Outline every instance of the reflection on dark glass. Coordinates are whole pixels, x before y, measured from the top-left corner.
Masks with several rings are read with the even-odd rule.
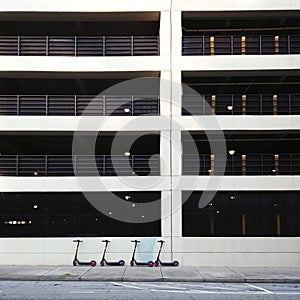
[[[199,200],[203,192],[194,192],[189,196],[188,192],[183,192],[183,199],[189,198],[183,205],[183,211],[182,215],[183,221],[183,236],[218,236],[222,237],[239,236],[300,236],[300,202],[299,200],[300,192],[278,192],[218,192],[207,206],[202,209],[198,207]]]
[[[101,213],[89,203],[81,193],[56,193],[0,193],[0,237],[55,237],[78,236],[161,236],[160,219],[160,209],[158,206],[157,216],[159,220],[152,222],[139,224],[122,222],[111,218]],[[135,203],[142,203],[154,201],[160,199],[160,192],[118,192],[114,193],[123,200]],[[110,193],[96,193],[99,197],[100,201]],[[133,205],[132,214],[137,212]],[[127,199],[129,193],[131,199]]]

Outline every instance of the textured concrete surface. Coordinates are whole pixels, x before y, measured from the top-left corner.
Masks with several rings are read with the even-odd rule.
[[[71,266],[0,266],[0,280],[37,281],[142,281],[165,281],[184,282],[188,281],[201,282],[233,282],[238,283],[242,282],[279,283],[300,283],[300,268],[255,268],[233,267],[206,267],[202,266],[196,267],[131,267],[127,266],[121,267],[101,267],[97,266],[93,268],[88,266],[73,267]]]

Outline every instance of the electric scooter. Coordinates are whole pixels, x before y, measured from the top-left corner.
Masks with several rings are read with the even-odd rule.
[[[142,265],[146,266],[147,264],[149,267],[153,267],[154,265],[153,261],[144,262],[140,262],[136,261],[135,256],[137,245],[137,244],[141,242],[142,241],[134,240],[130,242],[136,243],[135,244],[134,249],[131,261],[130,262],[130,266],[138,265],[136,266]]]
[[[96,266],[96,261],[94,260],[89,261],[91,262],[83,262],[79,261],[78,257],[77,259],[78,254],[79,244],[84,241],[79,240],[76,240],[72,241],[77,243],[77,245],[75,255],[73,262],[73,266],[88,265],[92,266],[92,267]]]
[[[158,254],[156,259],[154,263],[154,264],[156,267],[160,265],[163,266],[172,266],[177,267],[179,264],[179,262],[175,260],[176,261],[170,262],[163,262],[160,260],[160,256],[163,245],[166,242],[162,240],[159,240],[158,243],[160,243],[160,246]]]
[[[124,260],[120,260],[115,262],[109,262],[105,259],[105,255],[107,250],[108,244],[111,242],[108,240],[102,240],[102,242],[105,242],[105,246],[102,258],[100,262],[100,266],[108,265],[109,266],[123,266],[125,265],[125,261]]]

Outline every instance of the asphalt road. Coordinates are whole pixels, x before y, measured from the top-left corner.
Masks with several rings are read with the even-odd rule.
[[[283,300],[300,299],[300,284],[258,284],[236,283],[205,283],[155,282],[148,283],[144,282],[70,282],[21,281],[0,281],[0,299],[39,299],[37,300],[72,299],[140,299],[146,300],[149,299],[210,299],[241,299],[245,300],[252,299],[278,299]]]

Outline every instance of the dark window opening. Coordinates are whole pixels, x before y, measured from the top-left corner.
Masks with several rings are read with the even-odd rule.
[[[206,133],[195,132],[182,133],[182,146],[183,152],[182,159],[183,175],[223,175],[223,166],[225,163],[225,175],[298,175],[300,171],[300,152],[299,135],[297,132],[285,131],[273,131],[272,133],[264,131],[257,132],[245,131],[235,132],[225,131],[223,136],[217,132],[210,132],[208,137]]]
[[[110,219],[109,214],[104,214],[98,211],[81,193],[69,192],[64,193],[55,192],[51,193],[0,193],[0,237],[56,237],[79,236],[157,236],[161,236],[160,211],[160,204],[155,214],[158,220],[148,223],[129,223],[120,221],[113,219],[113,212]],[[147,211],[135,210],[134,203],[145,203],[160,200],[160,192],[117,192],[113,193],[132,206],[132,214],[140,214],[141,220],[143,219],[143,213],[147,215]],[[110,193],[101,192],[95,193],[99,200],[109,196]]]
[[[248,192],[217,192],[211,201],[203,209],[199,208],[199,202],[202,192],[183,192],[183,193],[183,201],[187,200],[183,205],[183,211],[182,215],[183,223],[183,236],[196,236],[236,237],[249,236],[257,237],[296,236],[300,236],[300,224],[299,215],[300,211],[299,192],[284,192],[280,191],[272,192]]]

